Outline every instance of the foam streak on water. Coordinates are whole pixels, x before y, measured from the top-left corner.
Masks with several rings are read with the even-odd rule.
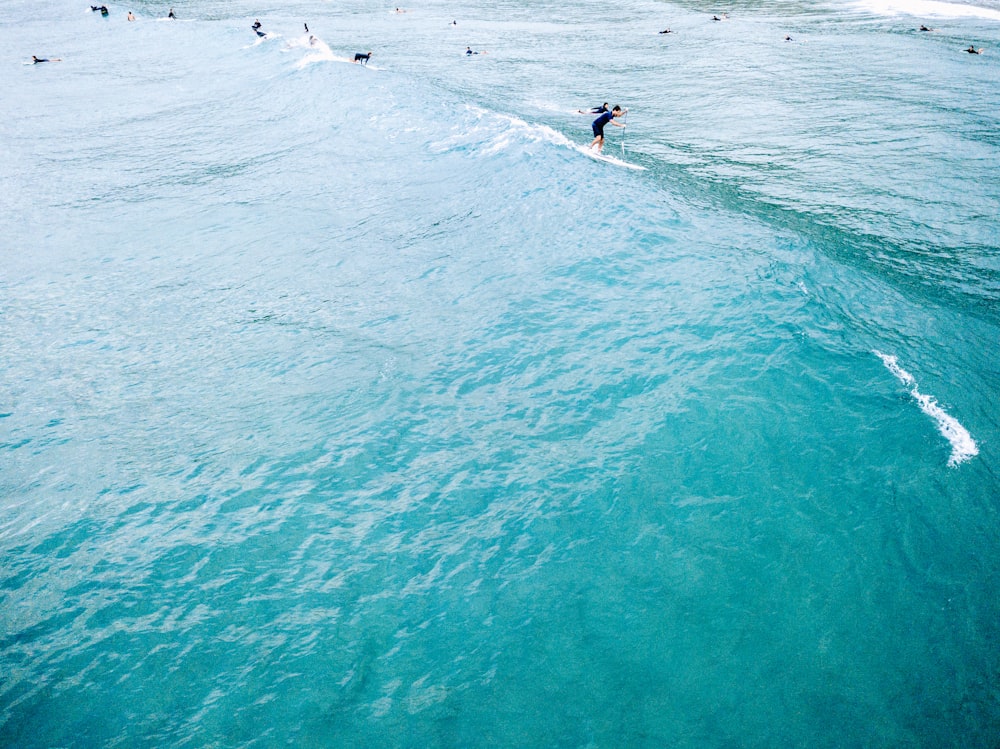
[[[900,367],[896,357],[876,351],[874,353],[882,360],[888,370],[910,389],[910,393],[923,412],[933,419],[940,432],[951,445],[952,451],[948,461],[949,466],[954,467],[978,455],[979,450],[974,440],[966,429],[959,422],[944,411],[931,396],[920,393],[912,375]]]
[[[986,7],[981,4],[970,4],[955,2],[939,2],[935,0],[862,0],[856,5],[867,11],[890,15],[903,15],[915,17],[926,17],[943,19],[952,18],[958,19],[965,18],[973,18],[984,19],[996,22],[1000,20],[1000,10]]]

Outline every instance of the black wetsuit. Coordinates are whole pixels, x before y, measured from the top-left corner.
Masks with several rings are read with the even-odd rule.
[[[603,137],[604,133],[603,132],[604,126],[613,119],[613,114],[609,111],[605,111],[602,115],[593,121],[592,126],[593,133],[595,137]]]

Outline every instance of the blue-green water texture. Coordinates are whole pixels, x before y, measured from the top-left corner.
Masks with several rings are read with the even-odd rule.
[[[183,0],[109,5],[106,17],[83,2],[7,0],[0,19],[0,566],[0,747],[604,747],[998,747],[1000,736],[1000,2],[917,0],[599,2],[416,0],[402,8],[369,0],[252,4],[239,0]],[[628,108],[605,135],[605,161],[587,157],[594,105]]]

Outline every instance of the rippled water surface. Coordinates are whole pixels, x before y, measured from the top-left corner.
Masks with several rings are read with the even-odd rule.
[[[365,0],[257,6],[221,1],[175,5],[109,6],[108,17],[64,0],[46,6],[10,0],[0,22],[6,92],[0,139],[0,745],[15,747],[255,746],[432,747],[985,747],[1000,744],[1000,515],[1000,371],[1000,6],[936,2],[536,3],[379,5]],[[625,129],[609,127],[605,153],[645,171],[584,158],[592,118],[576,112],[605,101],[628,108]]]

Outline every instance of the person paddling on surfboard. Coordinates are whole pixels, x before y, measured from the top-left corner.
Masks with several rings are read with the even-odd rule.
[[[610,123],[615,126],[624,128],[625,124],[615,122],[614,119],[622,116],[625,112],[616,104],[610,112],[605,112],[592,123],[592,130],[595,137],[589,147],[592,148],[597,147],[597,152],[601,153],[604,143],[604,126]]]
[[[606,102],[600,106],[596,106],[592,107],[587,110],[576,110],[580,114],[602,114],[608,111],[608,103]]]

